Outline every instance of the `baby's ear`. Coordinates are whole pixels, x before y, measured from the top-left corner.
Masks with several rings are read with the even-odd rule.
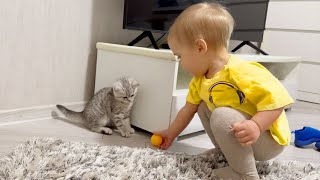
[[[199,53],[203,53],[207,52],[207,43],[202,39],[198,39],[196,40],[195,41],[195,47],[197,52]]]

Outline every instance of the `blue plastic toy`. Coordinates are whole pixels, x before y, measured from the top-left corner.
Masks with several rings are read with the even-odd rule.
[[[315,144],[315,145],[318,150],[320,150],[320,141]]]
[[[291,132],[295,134],[295,138],[294,143],[297,147],[301,147],[306,146],[308,145],[316,142],[315,146],[319,149],[320,149],[320,130],[310,127],[309,127],[306,126],[301,129],[293,131]]]

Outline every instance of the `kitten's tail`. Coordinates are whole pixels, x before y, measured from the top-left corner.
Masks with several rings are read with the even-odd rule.
[[[64,115],[70,120],[72,121],[83,122],[83,116],[82,112],[77,112],[70,110],[65,107],[61,105],[56,105],[56,106],[62,113]]]

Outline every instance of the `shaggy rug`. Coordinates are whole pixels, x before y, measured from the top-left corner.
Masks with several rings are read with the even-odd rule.
[[[67,142],[58,139],[48,138],[35,138],[27,142],[18,146],[11,154],[0,157],[0,179],[121,179],[125,180],[130,179],[137,180],[148,179],[152,180],[157,179],[161,180],[165,179],[180,180],[196,179],[207,180],[215,179],[212,169],[226,166],[227,164],[223,156],[219,155],[206,156],[204,155],[189,155],[182,153],[174,153],[163,151],[158,151],[147,148],[138,148],[107,146],[102,146],[83,143]],[[308,180],[313,179],[320,179],[320,164],[278,161],[258,162],[257,167],[259,174],[262,179],[300,179]]]

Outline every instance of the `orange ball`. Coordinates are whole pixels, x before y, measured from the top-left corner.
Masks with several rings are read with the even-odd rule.
[[[153,134],[155,135],[152,135],[151,140],[151,144],[157,147],[158,147],[162,144],[162,140],[163,141],[161,136],[157,135]]]

